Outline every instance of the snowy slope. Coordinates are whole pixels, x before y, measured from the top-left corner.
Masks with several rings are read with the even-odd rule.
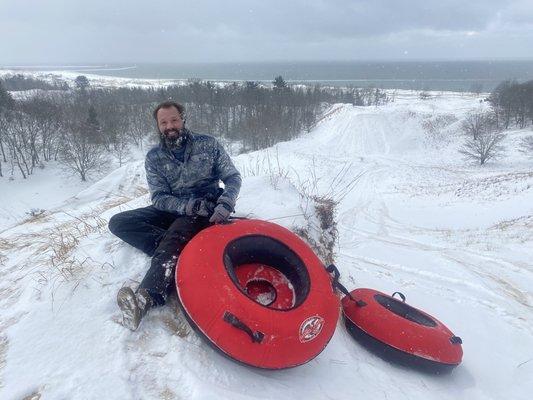
[[[476,98],[447,94],[421,102],[415,95],[403,91],[392,104],[368,109],[336,104],[310,133],[267,150],[238,156],[235,160],[245,176],[237,213],[269,219],[288,227],[303,225],[301,189],[317,194],[333,193],[344,197],[338,207],[339,239],[337,263],[346,287],[370,287],[390,293],[399,290],[407,296],[408,302],[436,316],[464,339],[464,362],[449,376],[428,376],[389,364],[364,350],[348,335],[341,323],[325,352],[306,365],[286,371],[260,371],[238,365],[217,354],[186,327],[172,305],[150,313],[137,332],[132,333],[121,326],[114,296],[123,283],[141,279],[149,261],[147,257],[116,239],[107,231],[106,222],[116,212],[148,204],[141,160],[129,163],[55,208],[0,233],[0,399],[19,399],[34,395],[44,399],[271,399],[275,398],[338,399],[526,399],[533,390],[533,249],[533,161],[514,151],[514,145],[527,131],[512,131],[506,141],[507,156],[482,168],[464,163],[457,151],[461,139],[453,133],[467,111],[481,106]],[[354,187],[345,194],[343,187]]]
[[[54,165],[42,170],[36,169],[31,179],[18,179],[10,180],[6,177],[0,178],[0,231],[1,231],[14,224],[28,218],[32,209],[36,210],[47,209],[59,205],[67,198],[75,195],[85,187],[89,186],[89,184],[80,182],[79,178],[66,173],[60,170],[56,165]],[[55,190],[49,190],[52,186]]]

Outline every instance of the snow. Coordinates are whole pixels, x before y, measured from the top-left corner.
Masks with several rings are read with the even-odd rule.
[[[120,286],[140,280],[150,263],[146,256],[114,237],[107,229],[106,223],[114,213],[148,204],[142,158],[136,159],[98,180],[81,185],[52,165],[26,180],[0,178],[0,399],[19,399],[34,395],[43,399],[270,399],[274,398],[337,399],[527,399],[533,390],[533,245],[533,161],[517,151],[516,143],[531,130],[510,130],[505,142],[507,155],[482,167],[466,163],[457,151],[462,140],[455,128],[470,110],[485,106],[474,96],[435,92],[430,100],[419,100],[415,92],[398,92],[394,104],[362,108],[337,103],[310,133],[267,149],[233,158],[245,176],[237,208],[238,215],[251,215],[289,227],[304,226],[302,190],[312,194],[332,193],[343,199],[338,206],[339,241],[336,264],[341,272],[341,280],[348,288],[369,287],[388,293],[402,291],[410,304],[436,317],[463,339],[464,362],[448,376],[431,376],[389,364],[364,349],[351,338],[341,322],[326,349],[309,364],[285,371],[262,371],[241,366],[215,352],[187,328],[174,303],[150,312],[135,333],[119,325],[120,316],[114,299]],[[430,135],[425,126],[441,117],[449,121]],[[47,211],[32,218],[24,212],[37,207]]]
[[[22,179],[18,178],[11,180],[6,177],[0,177],[0,227],[0,231],[17,222],[29,217],[32,209],[39,210],[52,208],[63,203],[65,199],[75,195],[86,186],[87,188],[90,184],[80,182],[79,178],[63,171],[55,163],[51,163],[44,169],[35,169],[33,176],[29,179]],[[9,171],[4,171],[4,175],[8,175]]]

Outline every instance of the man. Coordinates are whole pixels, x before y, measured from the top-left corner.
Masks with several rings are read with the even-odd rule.
[[[174,271],[178,255],[190,239],[201,230],[212,224],[225,222],[234,210],[235,204],[241,185],[241,177],[228,155],[218,141],[213,137],[194,133],[185,128],[185,108],[180,104],[169,101],[158,104],[153,114],[156,121],[161,142],[147,153],[145,163],[147,180],[151,196],[152,205],[114,215],[109,222],[109,230],[118,237],[152,257],[150,268],[136,291],[128,287],[121,288],[116,298],[123,315],[123,324],[132,330],[136,330],[142,318],[151,307],[165,304],[167,298],[174,288]],[[220,181],[224,182],[224,190],[219,185]]]

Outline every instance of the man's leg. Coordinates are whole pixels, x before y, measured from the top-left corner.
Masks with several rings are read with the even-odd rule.
[[[166,231],[172,224],[176,218],[174,214],[158,210],[152,206],[141,208],[120,213],[113,216],[109,222],[109,228],[111,232],[126,242],[152,257],[155,251]],[[117,302],[122,312],[123,321],[123,325],[132,330],[136,330],[142,318],[148,310],[153,304],[151,297],[145,290],[134,292],[130,287],[124,286],[119,291],[117,295]]]
[[[208,218],[200,217],[184,217],[178,217],[168,229],[159,243],[151,262],[151,266],[140,285],[139,290],[144,289],[149,293],[153,300],[155,305],[161,305],[165,304],[167,297],[175,289],[174,277],[175,266],[179,255],[187,243],[200,231],[210,225]]]
[[[150,256],[153,256],[156,249],[167,230],[178,217],[174,214],[159,210],[152,206],[140,208],[119,213],[113,216],[109,222],[109,230],[119,238]]]

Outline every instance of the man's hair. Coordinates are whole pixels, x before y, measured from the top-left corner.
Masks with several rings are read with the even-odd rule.
[[[183,105],[173,101],[165,101],[161,103],[154,109],[153,114],[153,116],[157,123],[157,114],[160,109],[165,108],[165,109],[173,107],[176,108],[179,113],[181,118],[184,120],[185,118],[185,108]]]

